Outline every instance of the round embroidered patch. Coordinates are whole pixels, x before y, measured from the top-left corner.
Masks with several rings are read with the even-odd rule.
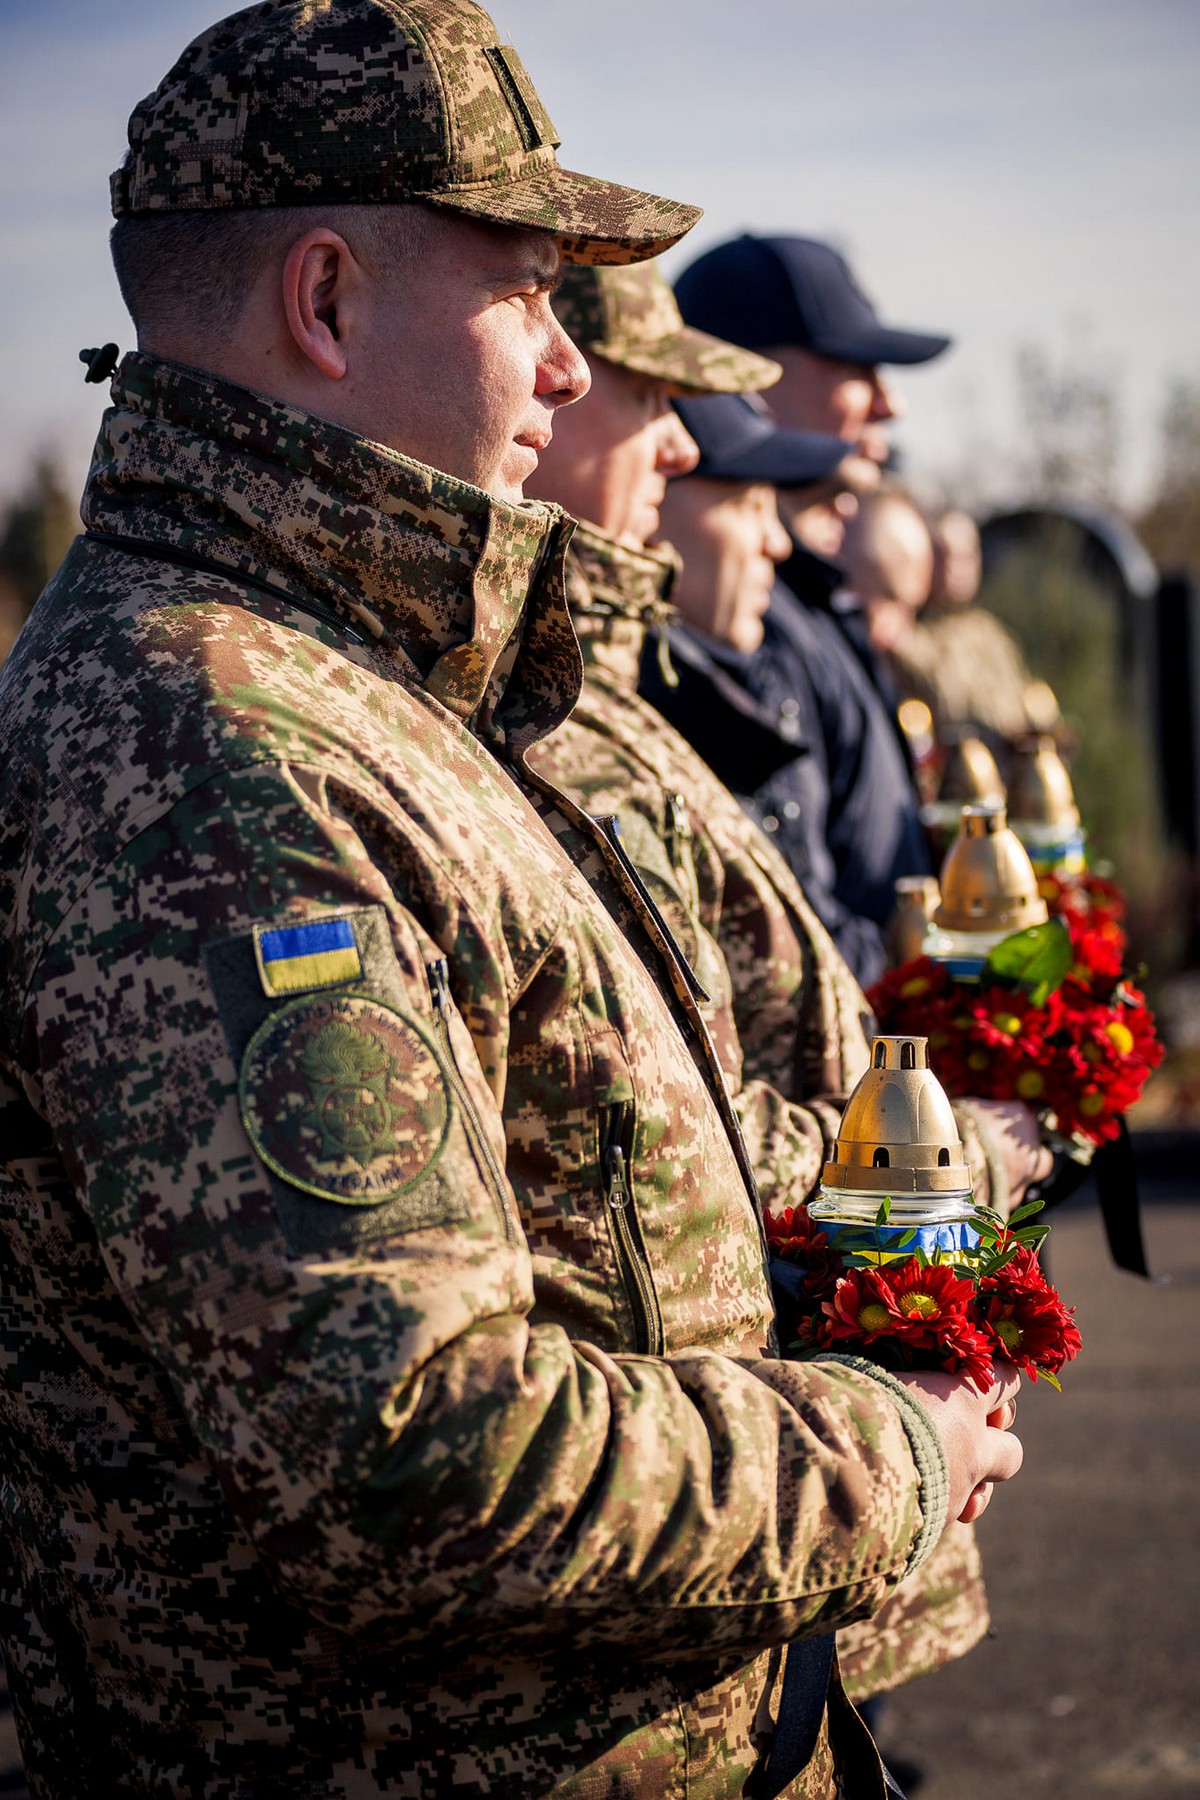
[[[377,1001],[352,996],[312,995],[277,1010],[258,1028],[247,1047],[238,1080],[241,1117],[254,1148],[266,1166],[299,1189],[347,1205],[373,1205],[399,1196],[434,1165],[443,1148],[450,1119],[451,1089],[439,1054],[416,1021]]]

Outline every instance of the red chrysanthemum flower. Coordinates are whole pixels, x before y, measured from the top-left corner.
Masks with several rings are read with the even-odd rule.
[[[823,1310],[839,1336],[858,1335],[866,1341],[884,1334],[925,1348],[937,1348],[945,1334],[968,1318],[975,1287],[944,1264],[924,1267],[913,1257],[881,1265],[851,1268],[838,1282],[833,1295],[824,1302]]]
[[[1073,1359],[1082,1347],[1081,1337],[1068,1309],[1059,1302],[1028,1305],[993,1297],[987,1302],[983,1316],[984,1329],[994,1342],[996,1354],[1008,1359],[1034,1381],[1040,1372],[1057,1375],[1065,1363]]]
[[[1039,1373],[1057,1375],[1066,1362],[1073,1360],[1083,1345],[1072,1311],[1064,1306],[1053,1287],[1047,1282],[1034,1253],[1023,1245],[1007,1265],[981,1282],[978,1301],[983,1329],[993,1341],[997,1351],[1035,1381]]]
[[[980,1283],[980,1293],[1001,1293],[1007,1296],[1033,1297],[1055,1293],[1047,1280],[1036,1251],[1021,1243],[1008,1261],[995,1273],[984,1276]],[[1006,1232],[1002,1237],[998,1248],[1005,1249],[1012,1244],[1012,1235]]]
[[[1127,912],[1125,897],[1116,885],[1086,871],[1072,877],[1044,875],[1038,879],[1039,891],[1045,899],[1052,915],[1061,917],[1073,934],[1075,927],[1100,929],[1114,941],[1118,933],[1123,940],[1124,934],[1120,929]]]
[[[1132,1002],[1113,1005],[1095,1005],[1083,1019],[1085,1059],[1108,1070],[1131,1076],[1142,1074],[1157,1065],[1164,1052],[1156,1035],[1153,1017],[1144,1005]],[[1131,994],[1137,991],[1125,988],[1122,993]]]
[[[1127,901],[1121,888],[1116,884],[1089,871],[1084,871],[1073,880],[1075,888],[1085,902],[1092,917],[1106,919],[1119,923],[1125,919],[1127,912]]]
[[[1162,1060],[1163,1048],[1156,1035],[1154,1020],[1139,991],[1124,982],[1100,1000],[1088,985],[1071,976],[1050,1000],[1047,1041],[1051,1054],[1040,1062],[1043,1093],[1037,1102],[1053,1110],[1063,1132],[1077,1132],[1099,1143],[1117,1136],[1120,1117],[1139,1099],[1151,1070]]]
[[[1118,978],[1127,953],[1127,936],[1121,925],[1125,909],[1123,896],[1114,901],[1109,897],[1118,893],[1112,886],[1093,877],[1080,877],[1075,881],[1057,884],[1045,894],[1051,914],[1060,917],[1068,929],[1078,972],[1084,979],[1111,980]]]
[[[895,1328],[902,1318],[893,1304],[890,1285],[883,1280],[883,1271],[877,1267],[851,1268],[838,1280],[831,1296],[822,1302],[823,1334],[826,1342],[848,1341],[867,1346],[882,1336],[896,1336]]]
[[[803,1268],[805,1272],[804,1285],[806,1291],[816,1296],[828,1290],[842,1266],[841,1258],[831,1247],[827,1236],[812,1219],[807,1206],[802,1204],[785,1207],[777,1215],[764,1206],[764,1225],[770,1249],[778,1256]]]
[[[1119,927],[1109,924],[1075,923],[1070,924],[1070,935],[1075,961],[1074,971],[1086,979],[1112,981],[1120,976],[1126,949],[1126,939]]]
[[[987,1393],[994,1384],[994,1340],[988,1333],[973,1326],[963,1324],[944,1347],[946,1352],[940,1364],[942,1369],[970,1380],[983,1393]]]
[[[979,991],[977,999],[970,1010],[978,1033],[986,1042],[1008,1052],[1037,1056],[1045,1035],[1047,1014],[1044,1007],[1036,1007],[1022,990],[1003,986],[993,986]]]
[[[993,1341],[972,1319],[976,1291],[973,1283],[944,1265],[922,1266],[914,1257],[877,1267],[853,1268],[837,1284],[831,1297],[824,1302],[816,1334],[829,1344],[851,1345],[893,1365],[905,1367],[935,1366],[967,1377],[986,1392],[993,1382]]]
[[[901,1320],[900,1333],[910,1341],[934,1346],[957,1324],[968,1320],[975,1290],[972,1282],[957,1275],[946,1265],[923,1266],[916,1258],[905,1258],[872,1272],[879,1274],[889,1290],[892,1303]]]
[[[942,964],[923,956],[908,961],[883,975],[869,991],[867,997],[876,1015],[881,1031],[915,1032],[921,1035],[927,1034],[921,1021],[937,1019],[945,994],[954,984]]]

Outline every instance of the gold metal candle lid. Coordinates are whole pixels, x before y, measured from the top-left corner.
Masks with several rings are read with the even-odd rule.
[[[895,880],[895,909],[887,930],[888,946],[895,965],[920,955],[926,930],[940,899],[939,884],[934,876],[901,876]]]
[[[1009,789],[1009,812],[1018,831],[1025,824],[1054,828],[1066,838],[1078,830],[1080,819],[1070,777],[1052,736],[1040,736],[1034,747],[1022,753]]]
[[[896,911],[901,912],[915,911],[928,920],[940,900],[940,892],[937,878],[933,876],[902,876],[896,878],[894,886]]]
[[[939,803],[978,804],[1002,804],[1005,797],[1004,785],[992,752],[979,737],[964,734],[949,745],[938,793]]]
[[[831,1161],[824,1166],[823,1187],[901,1196],[968,1192],[972,1184],[949,1098],[928,1065],[926,1037],[880,1036],[872,1040],[871,1065],[854,1089],[843,1114]]]
[[[1048,906],[1039,893],[1037,879],[1028,853],[1008,824],[1003,806],[966,806],[962,812],[958,836],[948,852],[940,875],[941,903],[934,915],[934,924],[946,931],[1006,935],[1048,921]]]

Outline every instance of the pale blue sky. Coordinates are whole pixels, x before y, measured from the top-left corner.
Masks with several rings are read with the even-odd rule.
[[[1016,346],[1036,340],[1062,356],[1079,348],[1115,373],[1129,423],[1125,476],[1134,492],[1152,467],[1155,423],[1171,373],[1200,380],[1200,12],[1195,0],[746,0],[739,8],[702,0],[498,0],[492,9],[503,38],[517,44],[563,137],[562,161],[705,205],[706,217],[667,262],[668,272],[719,238],[746,227],[830,236],[846,247],[887,322],[954,333],[958,346],[939,363],[903,376],[911,410],[900,435],[914,477],[949,481],[966,452],[1012,444],[1012,367]],[[107,176],[122,156],[126,115],[192,36],[221,13],[221,0],[0,0],[0,225],[8,275],[0,299],[5,365],[0,493],[14,488],[39,445],[62,446],[74,482],[80,481],[103,398],[81,382],[80,345],[132,336],[109,269]]]

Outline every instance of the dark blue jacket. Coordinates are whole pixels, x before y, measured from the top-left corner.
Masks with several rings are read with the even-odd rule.
[[[778,582],[765,620],[763,645],[749,658],[678,626],[670,634],[680,687],[666,687],[651,650],[644,660],[642,690],[709,762],[790,862],[814,907],[864,986],[878,977],[884,966],[884,929],[893,909],[897,876],[929,873],[931,865],[910,768],[890,712],[828,601],[842,578],[836,567],[800,549],[781,571],[806,597]],[[754,735],[748,744],[744,718],[727,694],[731,681],[753,705]]]

